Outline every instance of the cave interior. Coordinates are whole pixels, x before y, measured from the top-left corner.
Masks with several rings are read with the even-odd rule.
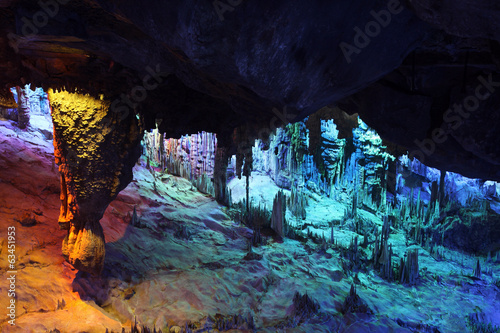
[[[0,0],[0,254],[1,332],[450,332],[500,332],[500,84],[500,4],[488,0],[338,1],[220,1]]]

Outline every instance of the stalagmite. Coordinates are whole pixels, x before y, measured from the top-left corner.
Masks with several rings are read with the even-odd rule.
[[[18,127],[22,129],[24,129],[29,125],[30,117],[29,93],[26,91],[27,87],[21,87],[17,86],[16,89],[18,97]]]
[[[227,187],[227,169],[229,160],[229,156],[226,148],[218,146],[216,150],[215,156],[214,167],[214,184],[215,198],[219,203],[227,206],[231,206],[231,196],[230,191]]]
[[[253,161],[252,150],[250,149],[245,155],[243,170],[243,174],[246,178],[246,208],[248,213],[250,210],[250,200],[249,196],[250,184],[250,179],[251,173],[253,166]]]
[[[481,277],[481,268],[479,260],[479,258],[476,263],[476,265],[473,271],[473,274],[475,278],[480,279]]]
[[[286,199],[284,194],[282,190],[276,194],[274,199],[271,220],[271,228],[282,238],[286,236],[286,223],[285,219],[286,207]]]
[[[290,209],[293,215],[294,215],[302,219],[306,219],[306,211],[307,203],[308,205],[307,199],[303,192],[296,189],[296,187],[292,187],[290,198],[289,197],[288,204]]]
[[[418,253],[418,249],[413,250],[409,250],[407,254],[405,254],[407,260],[401,259],[400,267],[399,278],[401,285],[406,283],[414,286],[419,275]]]

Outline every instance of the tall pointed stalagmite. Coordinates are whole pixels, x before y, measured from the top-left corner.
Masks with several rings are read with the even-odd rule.
[[[282,238],[286,236],[286,223],[285,219],[286,209],[286,198],[284,194],[283,189],[276,194],[273,203],[273,207],[271,219],[271,227],[278,235],[278,236]]]

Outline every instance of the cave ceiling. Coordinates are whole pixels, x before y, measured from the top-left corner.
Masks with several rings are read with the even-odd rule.
[[[340,1],[244,1],[240,0],[198,1],[119,0],[113,1],[52,0],[42,1],[0,0],[0,95],[5,95],[9,87],[25,84],[106,96],[110,100],[135,110],[141,115],[146,128],[153,128],[158,121],[161,130],[173,137],[204,130],[218,133],[221,144],[231,146],[233,129],[245,125],[249,138],[287,121],[300,120],[325,107],[360,115],[365,122],[376,129],[387,142],[406,149],[426,164],[472,177],[500,180],[500,139],[497,128],[500,115],[500,3],[486,0]]]

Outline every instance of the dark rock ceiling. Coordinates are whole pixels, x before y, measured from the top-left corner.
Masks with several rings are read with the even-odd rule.
[[[301,119],[324,107],[339,107],[350,114],[357,113],[385,139],[410,151],[429,165],[475,177],[500,180],[500,140],[497,130],[500,101],[500,2],[485,0],[451,0],[375,1],[371,0],[315,1],[243,1],[239,0],[199,1],[118,0],[114,1],[50,0],[42,1],[0,0],[0,85],[2,89],[29,82],[35,85],[104,95],[111,100],[131,105],[141,114],[147,127],[153,127],[156,119],[162,119],[160,129],[172,136],[203,130],[217,132],[223,144],[230,146],[233,129],[239,126],[250,128],[253,136],[285,117],[276,115],[276,110],[287,110],[287,118]],[[373,14],[381,11],[391,17],[381,16],[382,24],[377,23]],[[366,27],[370,36],[356,38],[357,31]]]

